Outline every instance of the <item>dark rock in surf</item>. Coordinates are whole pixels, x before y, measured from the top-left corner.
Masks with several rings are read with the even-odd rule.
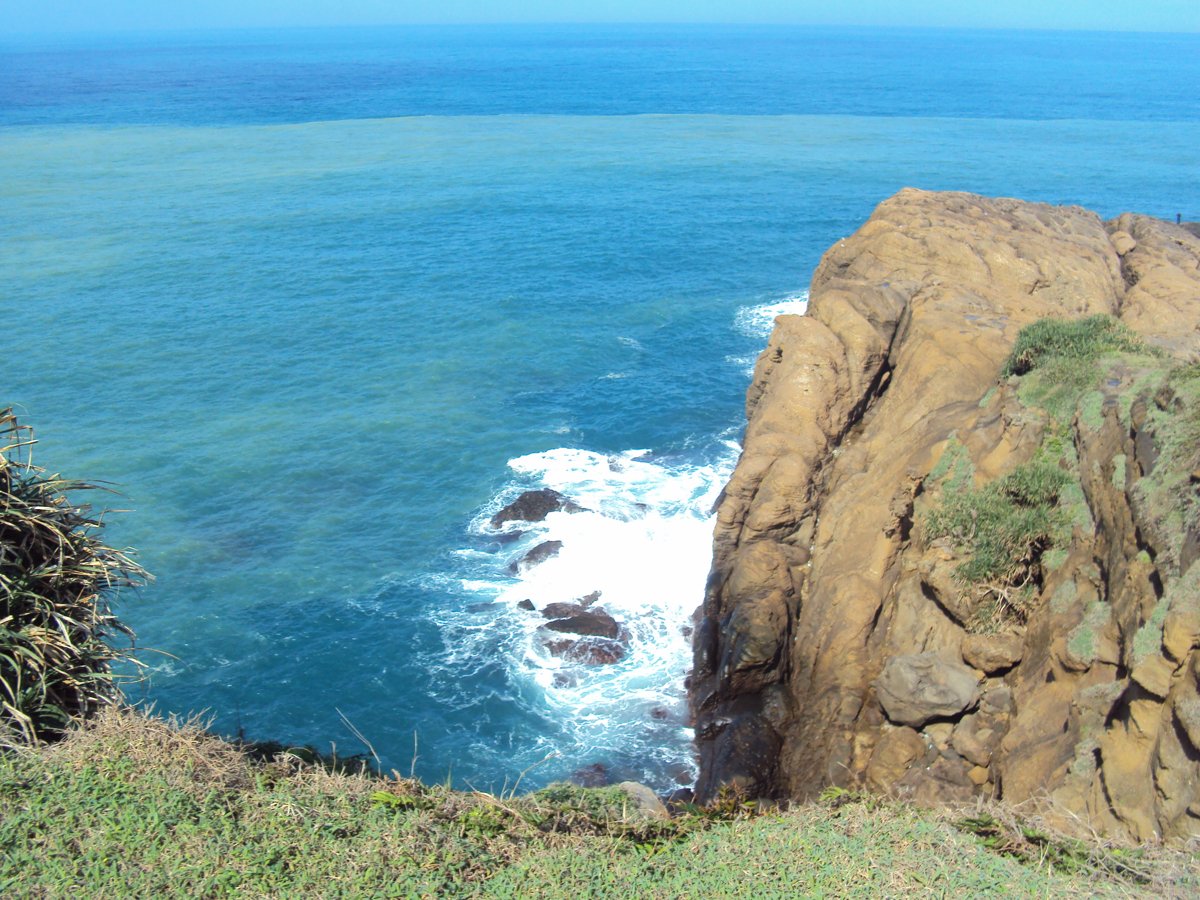
[[[565,639],[546,641],[546,647],[552,654],[565,660],[579,665],[592,666],[611,665],[623,659],[626,654],[626,649],[619,641],[602,638],[593,638],[589,637],[576,640]]]
[[[558,555],[563,545],[562,541],[545,541],[535,546],[520,560],[510,564],[509,571],[514,574],[528,569]]]
[[[601,763],[593,763],[574,772],[569,779],[570,782],[582,787],[592,788],[605,786],[609,784],[609,776],[606,766]]]
[[[554,602],[546,605],[540,612],[546,619],[563,619],[581,614],[585,611],[585,607],[577,603]]]
[[[576,512],[582,510],[579,506],[560,493],[548,488],[526,491],[492,517],[490,523],[493,528],[498,528],[510,521],[541,522],[551,513],[559,511]]]
[[[586,611],[547,623],[543,628],[558,632],[586,636],[594,636],[614,639],[619,637],[621,633],[621,626],[612,616],[602,609]]]

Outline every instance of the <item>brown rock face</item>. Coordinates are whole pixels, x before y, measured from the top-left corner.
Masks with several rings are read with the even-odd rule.
[[[1171,224],[1131,214],[1106,224],[1089,211],[969,195],[905,190],[882,204],[860,231],[829,249],[814,275],[807,316],[780,316],[748,390],[744,451],[717,510],[713,568],[695,632],[691,700],[701,765],[696,798],[706,802],[726,783],[761,796],[808,799],[829,785],[864,786],[933,801],[993,793],[1017,801],[1048,794],[1056,805],[1115,835],[1179,837],[1200,833],[1200,666],[1199,533],[1186,503],[1182,520],[1168,511],[1192,482],[1171,480],[1153,467],[1180,442],[1163,437],[1164,422],[1192,415],[1190,389],[1161,374],[1172,361],[1200,357],[1200,238]],[[981,490],[1042,458],[1052,445],[1072,485],[1057,492],[1055,538],[1032,538],[1010,570],[968,589],[964,582],[963,528],[934,539],[928,524],[953,491]],[[1166,356],[1115,360],[1062,424],[1031,399],[1021,377],[999,374],[1021,328],[1042,318],[1074,319],[1095,314],[1114,315]]]
[[[1009,633],[1007,634],[990,634],[968,635],[962,642],[962,655],[965,662],[987,674],[996,674],[1011,668],[1021,660],[1023,652],[1023,641],[1020,635]]]
[[[889,720],[897,724],[919,727],[935,719],[956,718],[978,703],[978,681],[971,671],[960,663],[942,659],[935,652],[893,656],[888,660],[875,684],[877,698]]]

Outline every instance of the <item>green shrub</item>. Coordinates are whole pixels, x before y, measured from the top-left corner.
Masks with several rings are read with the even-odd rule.
[[[112,613],[111,601],[118,590],[138,583],[146,575],[125,553],[106,546],[98,537],[102,524],[86,504],[76,504],[72,496],[95,486],[50,475],[30,462],[29,450],[34,442],[29,428],[19,425],[11,410],[0,411],[0,705],[0,743],[29,743],[59,736],[72,718],[85,717],[122,697],[111,670],[112,661],[131,658],[131,649],[114,649],[107,640],[114,634],[133,635]]]
[[[1101,314],[1074,320],[1042,319],[1020,330],[1012,351],[1002,370],[1002,376],[1023,375],[1052,361],[1089,361],[1111,352],[1149,352],[1145,344],[1134,333],[1112,316]]]
[[[1019,332],[1014,347],[1001,371],[1001,377],[1022,376],[1018,395],[1026,405],[1043,408],[1062,424],[1068,424],[1085,394],[1095,387],[1100,377],[1100,360],[1105,356],[1118,353],[1131,353],[1152,356],[1160,355],[1117,320],[1106,314],[1072,320],[1044,319],[1028,325]],[[1099,427],[1104,397],[1097,392],[1085,405],[1084,416],[1089,427]]]
[[[1019,580],[1035,564],[1040,553],[1054,545],[1063,528],[1062,513],[1057,507],[1058,496],[1071,477],[1053,461],[1040,457],[1016,468],[1007,475],[979,488],[963,486],[945,493],[941,506],[930,513],[925,526],[926,538],[932,540],[949,536],[969,557],[956,571],[963,580],[972,584],[995,582],[1010,584]]]

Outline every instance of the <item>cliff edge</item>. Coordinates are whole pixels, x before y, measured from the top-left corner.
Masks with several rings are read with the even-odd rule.
[[[1009,801],[1042,800],[1050,811],[1135,840],[1200,835],[1200,527],[1200,237],[1171,223],[1129,213],[1107,223],[1084,209],[907,189],[881,204],[862,228],[827,251],[814,276],[807,315],[779,317],[749,386],[743,454],[718,506],[713,568],[696,628],[690,693],[701,764],[697,798],[710,801],[726,785],[756,796],[805,799],[832,785],[862,787],[930,803],[992,795]]]

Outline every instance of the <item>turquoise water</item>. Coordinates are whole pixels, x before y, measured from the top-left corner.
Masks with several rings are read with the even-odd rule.
[[[218,36],[57,48],[3,47],[7,87],[0,95],[0,290],[7,345],[3,396],[37,431],[44,466],[120,486],[110,537],[135,547],[157,581],[121,604],[152,666],[149,681],[130,692],[170,712],[208,711],[219,731],[363,751],[342,716],[365,734],[388,767],[495,788],[535,762],[530,786],[593,764],[664,787],[688,779],[691,761],[683,703],[688,618],[704,585],[710,505],[735,457],[747,372],[777,305],[797,304],[823,249],[858,226],[877,202],[907,184],[1085,205],[1108,217],[1125,210],[1200,218],[1200,116],[1186,84],[1200,40],[1128,37],[1144,100],[1132,106],[1106,63],[1116,36],[1070,37],[1059,62],[1047,35],[980,35],[938,52],[960,64],[903,89],[882,79],[895,66],[918,72],[934,38],[795,33],[795,42],[824,54],[756,56],[767,37],[650,30],[607,31],[584,51],[519,29],[322,38],[318,35]],[[519,599],[571,599],[596,589],[632,633],[630,654],[614,667],[573,668],[545,654]],[[593,512],[552,522],[509,545],[484,524],[518,490],[544,484],[572,494]],[[1032,93],[1030,116],[1013,118],[1001,76],[1031,59],[1060,77],[1061,90]],[[925,115],[731,114],[798,106],[872,110],[882,87]],[[514,578],[507,564],[543,537],[565,538],[561,559]],[[688,61],[732,75],[700,92],[682,72]],[[642,74],[636,86],[608,79],[614,53]],[[399,59],[418,89],[402,96],[387,78]]]

